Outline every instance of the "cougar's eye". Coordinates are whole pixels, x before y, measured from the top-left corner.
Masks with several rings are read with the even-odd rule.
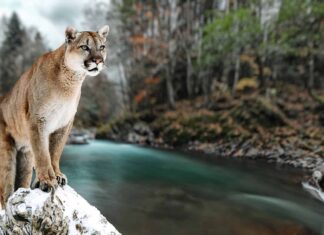
[[[91,50],[90,49],[87,45],[83,45],[79,47],[81,48],[81,49],[85,51]]]
[[[105,45],[101,45],[100,48],[100,50],[104,50],[105,49]]]

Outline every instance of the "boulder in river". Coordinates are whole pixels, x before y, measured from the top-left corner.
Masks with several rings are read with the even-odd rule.
[[[0,235],[9,235],[13,234],[18,235],[39,235],[43,234],[52,235],[58,235],[95,234],[119,235],[120,234],[95,207],[92,206],[69,186],[64,186],[64,188],[59,187],[54,193],[45,193],[38,189],[33,190],[20,188],[10,197],[6,206],[5,210],[0,210]]]

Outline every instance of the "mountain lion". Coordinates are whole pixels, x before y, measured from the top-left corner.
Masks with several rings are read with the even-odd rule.
[[[57,49],[42,56],[21,77],[10,92],[0,99],[0,210],[12,192],[19,187],[30,187],[33,166],[36,172],[36,186],[45,191],[67,183],[66,177],[60,170],[59,163],[62,152],[73,122],[81,94],[81,87],[86,75],[95,76],[103,69],[106,57],[106,40],[109,30],[109,26],[104,26],[97,32],[78,32],[73,27],[68,27],[65,32],[66,42]]]

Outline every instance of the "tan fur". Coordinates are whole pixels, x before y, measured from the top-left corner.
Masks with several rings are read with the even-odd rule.
[[[78,32],[72,28],[66,28],[66,43],[54,51],[41,56],[28,71],[23,74],[11,91],[0,100],[0,209],[9,196],[13,192],[15,187],[29,187],[31,182],[32,168],[35,167],[37,178],[41,184],[53,187],[57,185],[57,177],[63,177],[59,164],[62,151],[71,128],[80,97],[82,83],[87,75],[93,76],[99,73],[106,57],[106,50],[99,46],[104,45],[109,28],[105,26],[98,32]],[[87,45],[89,50],[81,49],[81,45]],[[97,66],[98,71],[88,71]]]

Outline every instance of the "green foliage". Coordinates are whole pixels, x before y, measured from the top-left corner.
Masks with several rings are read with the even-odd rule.
[[[254,15],[252,10],[248,8],[241,8],[236,11],[230,13],[220,18],[217,18],[208,24],[204,27],[203,48],[203,66],[207,66],[211,65],[215,63],[219,63],[223,58],[227,57],[236,50],[241,51],[249,48],[254,46],[255,39],[257,39],[261,32],[260,24],[259,24]]]
[[[279,32],[279,41],[287,53],[295,56],[299,56],[303,57],[307,56],[311,53],[316,53],[316,50],[312,50],[309,46],[310,43],[314,44],[314,46],[322,44],[323,40],[323,34],[320,29],[322,22],[324,18],[324,3],[319,2],[312,0],[304,0],[299,2],[297,5],[295,1],[284,0],[283,2],[279,17],[277,23],[276,21],[276,26]]]
[[[200,65],[202,69],[208,69],[217,68],[226,61],[231,65],[231,69],[234,69],[234,57],[237,53],[242,54],[247,54],[254,57],[259,66],[267,66],[260,63],[267,63],[270,67],[275,64],[278,60],[282,60],[286,57],[291,56],[297,60],[307,59],[312,55],[321,55],[323,51],[318,48],[323,48],[324,36],[323,30],[324,26],[324,2],[317,0],[303,0],[299,1],[283,0],[277,18],[266,25],[261,25],[261,18],[258,6],[262,6],[260,1],[248,1],[249,4],[241,4],[239,8],[220,15],[210,22],[206,24],[204,28],[202,61]]]

